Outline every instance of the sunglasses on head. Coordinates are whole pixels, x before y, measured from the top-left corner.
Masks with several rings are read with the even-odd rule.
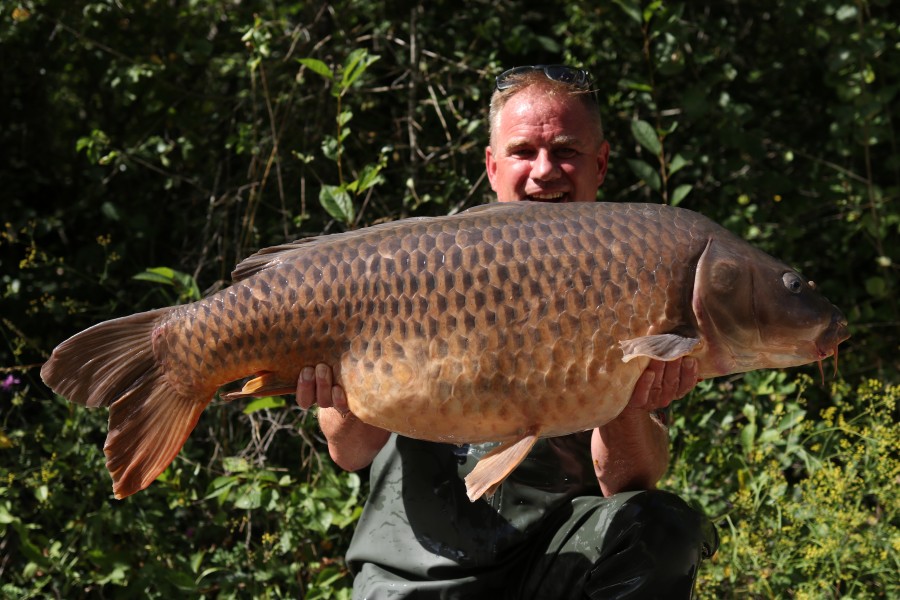
[[[590,73],[583,69],[578,69],[563,65],[531,65],[515,67],[505,71],[496,77],[496,89],[502,91],[513,86],[518,76],[533,72],[542,72],[548,79],[571,85],[577,89],[584,90],[590,90],[593,82]]]

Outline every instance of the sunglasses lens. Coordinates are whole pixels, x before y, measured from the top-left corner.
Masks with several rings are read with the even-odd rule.
[[[510,69],[500,74],[496,79],[496,86],[498,90],[503,90],[507,89],[513,85],[517,76],[527,73],[539,71],[544,73],[547,78],[556,81],[572,85],[580,89],[588,89],[590,86],[590,75],[584,69],[577,69],[563,65],[536,65],[532,66],[521,66]]]
[[[506,89],[512,85],[516,77],[523,74],[537,70],[537,67],[525,66],[519,66],[505,71],[498,76],[497,75],[496,81],[497,89],[502,90]]]
[[[582,71],[573,69],[569,67],[555,65],[551,65],[544,68],[545,75],[550,79],[564,83],[576,85],[583,83]]]

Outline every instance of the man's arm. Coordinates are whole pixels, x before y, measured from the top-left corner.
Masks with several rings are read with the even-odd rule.
[[[628,404],[618,418],[593,431],[591,449],[595,471],[603,493],[607,496],[626,491],[653,489],[664,474],[668,466],[669,456],[667,423],[658,413],[674,400],[683,396],[696,385],[698,369],[695,359],[688,358],[670,362],[652,361],[640,378]]]
[[[315,404],[319,405],[319,420],[320,426],[328,442],[330,456],[338,466],[349,471],[356,471],[369,465],[388,440],[391,432],[363,423],[350,412],[342,387],[333,385],[332,370],[327,364],[320,364],[314,369],[308,366],[302,370],[297,386],[296,401],[305,410]]]

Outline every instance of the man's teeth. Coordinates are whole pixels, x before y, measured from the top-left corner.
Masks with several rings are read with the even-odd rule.
[[[529,196],[532,198],[538,200],[544,201],[548,201],[557,200],[563,197],[565,195],[562,193],[553,193],[551,194],[533,194]]]

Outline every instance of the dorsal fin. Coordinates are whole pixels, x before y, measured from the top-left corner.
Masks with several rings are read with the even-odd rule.
[[[377,224],[363,229],[325,235],[308,237],[278,245],[261,249],[238,264],[232,272],[232,281],[236,282],[244,280],[272,266],[293,260],[298,253],[305,252],[316,245],[337,242],[359,236],[369,236],[383,230],[395,228],[409,222],[431,220],[433,217],[415,217],[406,219]]]
[[[318,236],[298,240],[276,246],[261,249],[238,264],[232,272],[232,281],[236,282],[246,279],[274,264],[280,264],[308,246],[327,236]]]

